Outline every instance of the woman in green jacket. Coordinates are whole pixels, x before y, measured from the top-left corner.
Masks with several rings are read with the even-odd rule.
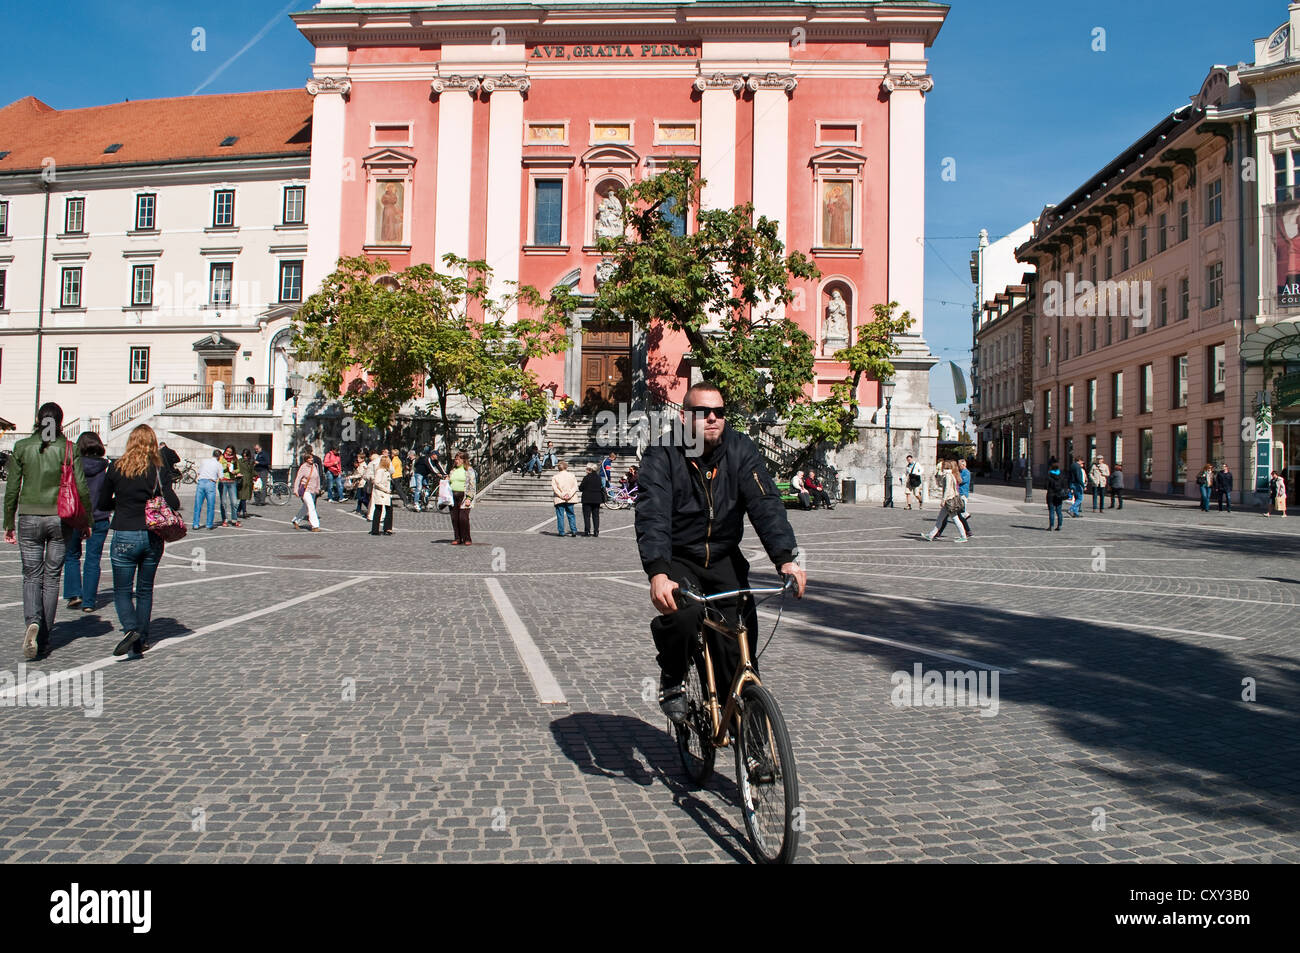
[[[240,477],[238,487],[238,506],[237,519],[247,519],[247,505],[253,494],[253,485],[255,477],[255,469],[251,451],[245,448],[238,460],[238,472]]]
[[[71,462],[82,510],[89,519],[92,507],[78,449],[62,433],[63,411],[57,403],[49,402],[38,409],[33,435],[16,443],[10,460],[4,502],[5,543],[19,545],[23,572],[23,602],[25,625],[23,648],[25,659],[32,660],[43,658],[48,653],[50,637],[58,604],[60,584],[66,551],[65,534],[81,531],[88,535],[88,522],[84,529],[65,524],[58,514],[58,497],[64,461]]]

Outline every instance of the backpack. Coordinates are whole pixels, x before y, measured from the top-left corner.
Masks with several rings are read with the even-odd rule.
[[[1208,486],[1208,480],[1205,471],[1201,471],[1197,476],[1196,481],[1197,486],[1202,486],[1200,487]]]

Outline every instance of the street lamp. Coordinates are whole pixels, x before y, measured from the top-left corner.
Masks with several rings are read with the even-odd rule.
[[[298,465],[298,399],[304,385],[304,378],[296,372],[289,376],[285,395],[293,398],[293,423],[291,456],[293,468],[296,472]],[[291,474],[290,480],[294,479]]]
[[[884,507],[889,508],[894,507],[892,484],[891,412],[892,406],[892,398],[896,385],[893,377],[884,379],[880,383],[880,392],[885,401],[886,409],[885,427],[886,449],[886,468],[885,472]]]
[[[1022,402],[1027,421],[1027,433],[1025,487],[1025,502],[1032,502],[1032,434],[1034,401],[1031,397]]]

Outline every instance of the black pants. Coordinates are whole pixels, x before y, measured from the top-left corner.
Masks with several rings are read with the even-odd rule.
[[[594,528],[594,535],[599,536],[600,508],[600,504],[594,504],[582,503],[583,525],[584,527],[583,534],[588,535]]]
[[[657,616],[650,625],[658,653],[656,657],[666,683],[680,682],[688,672],[691,641],[700,627],[703,608],[679,598],[678,605],[685,607],[671,614]],[[678,584],[692,583],[706,595],[748,587],[748,561],[737,551],[729,557],[713,562],[707,567],[680,557],[674,557],[668,576]],[[711,629],[706,628],[719,696],[726,694],[739,661],[739,646],[734,639],[724,639]],[[745,597],[745,622],[748,629],[749,649],[752,660],[757,648],[757,615],[752,598]],[[715,603],[731,625],[738,619],[738,600],[734,598]]]
[[[1123,508],[1123,490],[1120,488],[1114,488],[1112,487],[1110,491],[1111,497],[1110,507],[1115,509],[1117,501],[1119,510]]]
[[[257,505],[266,505],[267,496],[270,490],[270,473],[269,469],[256,468],[255,472],[257,477],[261,479],[261,490],[255,494]]]
[[[385,532],[391,532],[393,523],[393,505],[382,506],[377,504],[373,508],[371,534],[379,534],[381,511],[383,512],[383,528]]]
[[[472,543],[470,532],[470,513],[463,505],[465,493],[453,491],[453,507],[451,511],[451,520],[455,540],[463,544],[468,544]]]
[[[1231,512],[1231,495],[1230,491],[1220,490],[1217,491],[1218,501],[1218,511],[1224,511],[1226,503],[1227,512]]]

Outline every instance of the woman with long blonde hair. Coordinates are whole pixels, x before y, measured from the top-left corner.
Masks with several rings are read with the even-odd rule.
[[[941,483],[939,512],[932,530],[921,535],[928,541],[934,541],[943,530],[950,518],[958,516],[963,510],[963,501],[960,491],[961,480],[958,464],[952,460],[944,461],[939,472]],[[967,542],[968,538],[965,527],[959,518],[957,525],[959,534],[956,542]]]
[[[383,452],[376,461],[372,479],[373,483],[371,495],[371,526],[370,535],[380,535],[380,522],[382,517],[384,526],[383,535],[393,535],[392,527],[393,523],[392,490],[393,485],[392,460],[388,452]]]
[[[151,646],[148,639],[152,609],[154,580],[164,549],[163,539],[148,530],[145,514],[146,503],[161,494],[169,505],[179,513],[180,503],[164,474],[156,433],[149,426],[141,424],[131,431],[123,455],[110,466],[105,476],[99,509],[113,512],[111,527],[114,531],[110,552],[116,610],[124,636],[114,649],[113,655],[122,655],[130,651],[141,655]]]

